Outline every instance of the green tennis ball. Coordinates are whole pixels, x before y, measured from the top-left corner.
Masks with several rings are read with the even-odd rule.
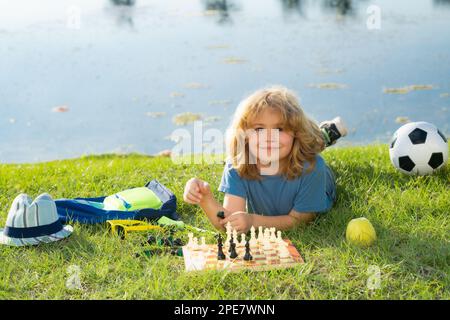
[[[351,220],[348,225],[346,231],[346,237],[347,241],[351,243],[359,246],[366,247],[371,246],[377,238],[375,229],[369,220],[363,217]]]

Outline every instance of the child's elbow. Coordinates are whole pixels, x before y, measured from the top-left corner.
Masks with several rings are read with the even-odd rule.
[[[294,220],[295,222],[295,226],[312,223],[316,219],[317,215],[316,213],[307,213],[291,212],[290,215]]]

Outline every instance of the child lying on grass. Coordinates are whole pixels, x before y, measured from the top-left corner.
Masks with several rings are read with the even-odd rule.
[[[240,233],[245,233],[253,226],[274,227],[280,230],[290,229],[302,223],[312,222],[318,213],[328,211],[332,206],[336,197],[336,188],[333,173],[319,154],[325,147],[335,143],[338,138],[347,134],[347,130],[339,117],[318,126],[305,115],[295,95],[284,87],[272,87],[257,91],[242,101],[237,108],[231,125],[227,133],[227,161],[218,191],[225,192],[223,205],[217,202],[212,193],[208,183],[197,178],[190,179],[186,184],[183,197],[185,202],[200,205],[213,225],[218,229],[223,229],[226,223],[230,222],[231,226]],[[218,211],[225,211],[225,220],[217,217]]]

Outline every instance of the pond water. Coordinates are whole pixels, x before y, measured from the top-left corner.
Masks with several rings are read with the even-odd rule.
[[[272,84],[281,84],[297,91],[305,111],[318,122],[340,115],[346,120],[351,132],[340,144],[362,144],[388,141],[392,133],[406,120],[434,122],[445,134],[450,134],[450,1],[438,0],[395,1],[291,0],[164,0],[117,0],[113,1],[73,0],[12,1],[0,0],[0,163],[34,162],[77,157],[81,155],[115,152],[137,152],[149,154],[174,147],[177,143],[169,138],[177,127],[192,130],[193,125],[178,126],[172,119],[183,111],[199,114],[208,122],[208,127],[224,131],[238,102],[253,90]]]

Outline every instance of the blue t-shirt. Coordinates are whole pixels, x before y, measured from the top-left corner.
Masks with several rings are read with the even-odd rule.
[[[246,199],[248,212],[271,216],[282,215],[286,215],[293,209],[298,212],[311,212],[318,213],[328,211],[332,206],[336,198],[336,188],[334,175],[321,156],[317,155],[315,168],[311,172],[305,173],[310,164],[306,161],[304,164],[304,169],[301,175],[295,179],[289,180],[282,175],[262,176],[262,180],[253,180],[241,178],[231,164],[227,163],[225,166],[220,185],[218,190],[222,192],[241,197]]]

